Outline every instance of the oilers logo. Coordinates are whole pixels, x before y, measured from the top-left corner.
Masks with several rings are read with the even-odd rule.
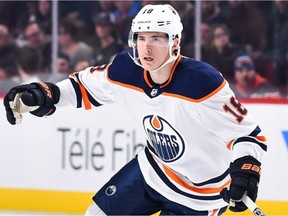
[[[173,162],[181,157],[185,149],[185,144],[183,139],[181,136],[166,120],[159,116],[154,115],[150,115],[143,118],[143,124],[148,140],[148,145],[149,149],[153,151],[160,158],[165,162]]]

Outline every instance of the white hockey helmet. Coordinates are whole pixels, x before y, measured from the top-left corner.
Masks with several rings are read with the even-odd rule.
[[[133,59],[136,64],[142,66],[139,60],[136,56],[136,45],[137,33],[142,32],[162,32],[167,34],[168,38],[168,42],[170,58],[165,64],[169,63],[178,57],[180,52],[180,46],[178,47],[176,55],[172,53],[172,48],[175,38],[181,39],[181,33],[183,29],[183,26],[181,22],[181,19],[178,13],[172,6],[168,4],[160,5],[154,5],[148,4],[143,7],[138,13],[133,20],[129,37],[128,41],[128,45],[133,48]]]

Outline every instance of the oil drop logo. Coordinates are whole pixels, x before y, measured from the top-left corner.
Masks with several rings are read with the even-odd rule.
[[[159,116],[155,115],[149,115],[144,117],[143,121],[143,125],[148,139],[148,145],[149,149],[153,151],[160,158],[165,162],[172,162],[178,159],[182,156],[185,149],[185,145],[184,140],[178,131],[167,121],[163,118]]]

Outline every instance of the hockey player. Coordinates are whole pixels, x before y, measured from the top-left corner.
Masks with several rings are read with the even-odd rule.
[[[141,124],[147,136],[147,146],[104,185],[93,198],[93,204],[87,208],[86,215],[146,215],[161,211],[161,215],[221,215],[227,208],[229,202],[231,211],[244,211],[246,207],[241,200],[245,192],[255,202],[257,195],[261,162],[266,151],[265,137],[247,109],[236,99],[227,82],[217,70],[206,63],[185,57],[180,55],[180,47],[182,24],[178,13],[169,5],[146,5],[141,9],[132,22],[129,45],[133,50],[121,52],[110,64],[92,67],[70,75],[69,79],[55,84],[43,82],[17,86],[11,89],[4,99],[8,121],[12,124],[20,123],[23,113],[28,111],[32,114],[40,117],[50,115],[58,108],[67,106],[88,109],[111,103],[121,104]]]

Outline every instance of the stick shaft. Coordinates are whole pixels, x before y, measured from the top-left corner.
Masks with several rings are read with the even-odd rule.
[[[254,215],[257,216],[265,216],[265,215],[257,205],[246,195],[246,192],[242,198],[243,203],[247,206],[250,211],[253,212]]]

